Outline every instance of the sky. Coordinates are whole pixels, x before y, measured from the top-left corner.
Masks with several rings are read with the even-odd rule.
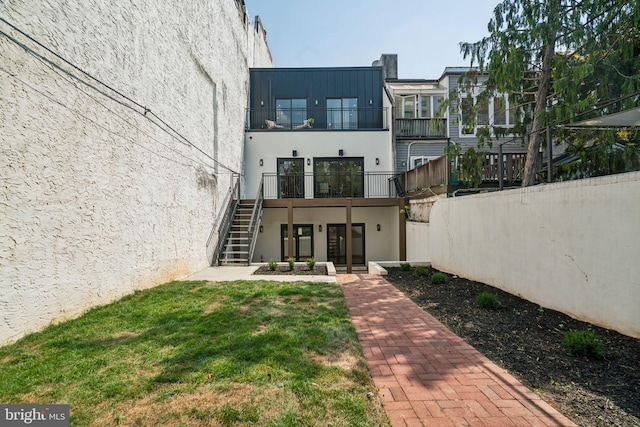
[[[446,66],[468,66],[470,62],[463,59],[459,46],[459,42],[474,42],[489,34],[486,27],[499,0],[270,0],[245,0],[246,9],[253,19],[259,15],[267,34],[267,40],[275,67],[308,67],[369,66],[383,54],[398,54],[398,77],[402,79],[438,79]]]

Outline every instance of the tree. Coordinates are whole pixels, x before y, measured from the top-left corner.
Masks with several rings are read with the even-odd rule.
[[[487,74],[483,95],[488,97],[498,93],[508,94],[510,109],[519,114],[513,114],[517,121],[511,132],[529,139],[523,186],[532,185],[535,178],[535,159],[540,147],[546,127],[570,122],[575,118],[588,118],[585,114],[601,114],[638,104],[640,87],[640,32],[639,27],[640,3],[620,0],[505,0],[494,8],[493,16],[488,25],[489,35],[476,43],[461,43],[461,50],[465,58],[470,58],[473,72],[467,74],[461,87],[475,85],[479,76]],[[605,103],[608,108],[596,108]]]

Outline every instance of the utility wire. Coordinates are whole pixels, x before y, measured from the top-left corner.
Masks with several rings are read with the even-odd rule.
[[[41,55],[11,36],[0,30],[0,35],[5,37],[22,48],[27,52],[49,63],[75,79],[86,85],[92,89],[125,107],[130,109],[148,119],[162,130],[182,143],[185,143],[194,148],[211,160],[216,164],[232,173],[239,174],[238,172],[220,162],[198,147],[172,127],[164,120],[148,108],[139,103],[75,65],[51,49],[46,46],[0,16],[0,20],[62,61],[96,82],[112,91],[143,110],[143,113],[123,102],[116,99],[61,67],[57,64]],[[173,135],[161,127],[147,116],[148,112],[155,117],[176,135]]]
[[[115,116],[119,118],[129,126],[134,128],[145,135],[150,139],[156,142],[160,145],[182,157],[195,163],[203,165],[210,168],[214,168],[212,166],[200,160],[194,159],[186,155],[166,144],[165,144],[140,128],[126,118],[120,115],[93,96],[87,92],[76,86],[76,90],[81,92]],[[42,61],[45,65],[50,67],[55,72],[74,86],[74,82],[63,75],[49,64],[49,63]]]
[[[73,108],[59,101],[28,83],[18,77],[0,66],[0,70],[21,83],[23,86],[27,87],[37,93],[46,98],[50,101],[70,111],[80,117],[92,123],[98,127],[110,133],[136,145],[149,152],[179,165],[187,167],[191,167],[192,165],[181,163],[175,160],[153,151],[146,147],[129,138],[127,138],[115,132]]]

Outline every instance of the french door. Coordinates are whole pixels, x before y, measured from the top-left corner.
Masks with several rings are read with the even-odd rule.
[[[345,224],[327,224],[327,260],[337,265],[346,265],[347,261],[346,244],[347,229]],[[352,224],[351,230],[352,242],[352,265],[365,265],[365,228],[364,224]]]
[[[278,159],[278,190],[279,198],[304,198],[304,159],[300,158],[293,158],[291,159]]]
[[[303,225],[293,224],[293,255],[296,261],[304,261],[313,256],[313,225]],[[281,260],[285,262],[288,257],[288,244],[289,240],[287,224],[281,224]]]

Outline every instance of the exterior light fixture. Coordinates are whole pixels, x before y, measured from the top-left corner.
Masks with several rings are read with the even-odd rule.
[[[376,158],[375,160],[375,164],[378,165],[380,164],[380,162],[379,158]]]
[[[377,224],[377,231],[381,231],[381,225],[379,224]]]
[[[264,226],[260,225],[259,230],[260,233],[264,232],[263,231],[263,227]]]
[[[318,106],[318,100],[315,100],[315,105]]]
[[[295,157],[297,157],[298,153],[297,154],[297,150],[293,150],[292,152],[292,156]]]
[[[343,149],[339,149],[339,153],[338,153],[341,158],[344,154],[344,150]]]
[[[322,232],[322,226],[320,223],[319,228],[319,232]]]
[[[310,159],[307,159],[307,166],[310,166]]]
[[[262,99],[260,102],[261,107],[262,106],[264,106],[264,102]]]
[[[371,98],[369,101],[369,105],[372,105],[373,103]]]
[[[259,161],[259,165],[262,166],[263,166],[264,162],[263,163],[263,159],[260,159]]]

